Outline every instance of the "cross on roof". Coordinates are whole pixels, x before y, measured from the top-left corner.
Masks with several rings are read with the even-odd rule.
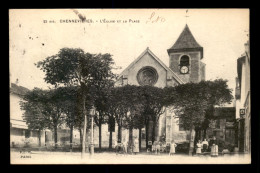
[[[187,23],[187,17],[189,17],[188,14],[188,10],[187,8],[185,17],[186,19],[186,25]]]

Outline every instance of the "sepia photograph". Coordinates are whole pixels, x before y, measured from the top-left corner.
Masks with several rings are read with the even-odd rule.
[[[251,103],[250,80],[250,10],[245,8],[219,9],[196,8],[156,9],[146,9],[9,9],[9,86],[10,108],[10,164],[140,164],[251,164]]]

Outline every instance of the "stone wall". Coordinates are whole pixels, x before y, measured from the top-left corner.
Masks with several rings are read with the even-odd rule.
[[[158,74],[158,80],[154,86],[162,88],[166,86],[166,81],[167,73],[166,69],[161,66],[161,64],[160,64],[147,52],[141,59],[134,64],[133,65],[128,71],[126,71],[121,75],[127,76],[127,81],[124,81],[124,84],[135,85],[137,85],[138,87],[139,84],[137,80],[137,74],[140,69],[146,66],[150,66],[156,69],[156,70]],[[120,83],[119,81],[118,83]]]
[[[200,70],[201,81],[202,80],[206,80],[206,76],[205,72],[206,64],[202,62],[199,63],[201,63],[200,67],[201,65]]]

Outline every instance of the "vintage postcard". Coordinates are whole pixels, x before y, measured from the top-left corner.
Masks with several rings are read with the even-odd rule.
[[[251,127],[250,56],[249,9],[9,9],[10,91],[10,164],[232,164],[251,164]]]

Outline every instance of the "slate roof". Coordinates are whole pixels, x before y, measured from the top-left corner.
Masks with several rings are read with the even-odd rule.
[[[233,120],[235,119],[235,115],[236,109],[235,107],[215,107],[214,113],[214,117],[223,118],[230,119],[228,120]]]
[[[22,96],[26,94],[26,92],[30,91],[30,90],[24,87],[16,85],[17,84],[11,83],[10,93],[12,93],[16,94],[20,96]]]
[[[203,47],[199,45],[199,44],[195,39],[190,30],[187,24],[186,24],[184,29],[180,35],[177,40],[171,48],[167,50],[168,52],[168,54],[172,52],[184,51],[189,50],[197,50],[201,51],[202,56],[200,57],[203,58]]]

